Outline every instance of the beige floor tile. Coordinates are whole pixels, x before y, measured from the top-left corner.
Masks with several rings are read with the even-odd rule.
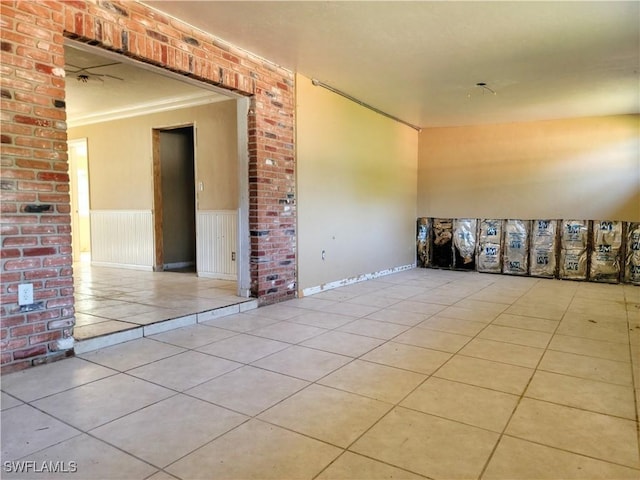
[[[69,473],[46,473],[46,479],[55,479],[110,480],[142,480],[154,473],[157,469],[99,440],[84,434],[61,442],[28,457],[28,459],[33,461],[40,466],[45,462],[62,462]],[[30,474],[10,475],[3,474],[3,478],[18,478],[22,480],[36,480],[45,478],[42,472],[31,472]]]
[[[362,335],[385,340],[388,340],[409,329],[409,326],[392,323],[373,320],[370,320],[366,318],[362,318],[353,321],[339,328],[338,330],[350,333]]]
[[[408,300],[403,300],[389,307],[388,306],[388,310],[420,314],[428,316],[434,315],[442,311],[448,307],[438,304],[433,304]]]
[[[486,360],[457,355],[450,360],[434,374],[437,377],[469,384],[509,393],[520,395],[524,390],[534,371],[533,369]]]
[[[308,385],[308,382],[288,376],[249,366],[245,366],[186,391],[187,394],[248,415],[254,416],[297,392]]]
[[[386,309],[382,309],[367,316],[366,319],[409,326],[414,326],[424,321],[429,315],[421,313],[405,312],[405,311]]]
[[[468,336],[474,336],[487,327],[487,324],[482,322],[471,321],[455,319],[435,315],[417,325],[420,327]]]
[[[483,480],[586,480],[629,480],[639,478],[640,471],[549,447],[510,437],[505,435],[501,440],[483,476]]]
[[[593,318],[599,318],[606,321],[623,320],[626,314],[626,307],[622,301],[618,302],[610,302],[600,299],[597,300],[593,299],[588,300],[584,299],[574,300],[568,308],[568,313],[573,314],[584,315]]]
[[[551,333],[541,332],[497,325],[490,325],[477,336],[481,338],[498,341],[539,348],[545,348],[549,342],[552,335]]]
[[[346,448],[392,408],[389,404],[381,402],[350,393],[318,385],[310,386],[281,402],[260,415],[259,419],[266,421],[331,444]]]
[[[116,374],[116,371],[78,358],[72,358],[61,361],[9,374],[2,376],[2,390],[22,400],[27,402],[50,395],[103,378]]]
[[[305,296],[307,297],[292,299],[287,302],[287,306],[300,308],[309,310],[322,311],[326,311],[327,308],[337,303],[337,302],[330,300],[318,298],[311,296]]]
[[[534,376],[525,394],[528,397],[579,408],[605,414],[624,417],[635,421],[634,395],[632,387],[619,385],[541,371],[537,371]]]
[[[458,302],[464,298],[464,295],[460,295],[453,292],[440,292],[436,290],[434,291],[430,291],[416,296],[410,297],[410,300],[415,301],[427,303],[431,303],[438,304],[446,306],[450,306]]]
[[[91,434],[141,459],[161,468],[188,454],[224,433],[246,421],[248,417],[194,398],[179,394],[116,420],[91,431]]]
[[[75,316],[75,328],[79,327],[93,324],[103,322],[109,320],[108,318],[98,316],[89,314],[83,313],[79,311],[76,311]]]
[[[146,480],[177,480],[177,477],[174,476],[164,471],[158,471],[157,473],[147,478]]]
[[[222,300],[226,297],[220,297],[213,299],[203,298],[199,298],[191,296],[184,296],[179,298],[171,297],[163,298],[154,302],[158,306],[173,309],[191,308],[195,312],[203,312],[219,308],[230,303],[238,303],[234,301]]]
[[[241,364],[201,353],[192,351],[189,351],[137,368],[128,371],[129,374],[178,391],[182,391],[238,368]]]
[[[112,319],[124,319],[131,316],[147,313],[156,310],[157,307],[150,305],[146,305],[135,303],[125,303],[127,304],[110,306],[92,309],[92,314]]]
[[[620,301],[624,299],[624,292],[615,285],[600,283],[583,283],[576,293],[576,300],[593,300],[616,301]]]
[[[433,478],[461,479],[478,478],[498,439],[498,434],[444,419],[402,408],[395,408],[352,446],[351,450],[402,468]]]
[[[301,343],[302,346],[313,348],[333,353],[354,357],[358,357],[366,353],[375,348],[385,341],[373,338],[339,331],[330,331],[320,335]]]
[[[236,332],[249,332],[255,329],[259,328],[279,322],[279,320],[260,316],[252,313],[253,312],[241,313],[227,316],[208,321],[202,322],[202,325],[209,326],[213,326]],[[255,309],[258,311],[261,309]]]
[[[256,420],[251,420],[166,468],[168,472],[182,478],[200,478],[205,471],[207,477],[219,480],[255,480],[310,479],[319,473],[343,451],[340,449],[287,430]]]
[[[636,422],[628,420],[531,399],[523,398],[506,430],[507,434],[546,445],[640,469]]]
[[[314,326],[319,328],[332,329],[340,327],[353,321],[355,317],[324,312],[316,312],[299,309],[302,313],[301,315],[297,316],[290,320],[291,322]]]
[[[630,358],[628,345],[621,343],[615,343],[579,337],[562,335],[554,335],[550,343],[548,348],[552,350],[589,356],[618,361],[628,362]]]
[[[316,478],[319,480],[423,480],[424,477],[412,473],[354,453],[347,451],[342,455]]]
[[[451,354],[434,350],[393,342],[388,342],[363,356],[362,359],[372,362],[408,370],[419,373],[428,375],[432,373],[446,362],[451,356]]]
[[[610,328],[609,323],[594,323],[587,320],[574,320],[564,319],[560,324],[556,333],[558,334],[585,338],[616,343],[627,343],[629,338],[626,326],[622,332],[619,328]]]
[[[381,307],[369,305],[360,305],[360,304],[341,302],[343,303],[336,303],[327,307],[324,311],[328,313],[333,313],[352,316],[357,318],[364,317],[381,309]]]
[[[259,328],[251,331],[251,334],[261,337],[268,338],[274,340],[296,344],[308,339],[315,337],[327,331],[328,330],[316,327],[292,322],[283,321],[278,323]]]
[[[4,410],[18,406],[23,404],[23,402],[9,395],[4,392],[1,392],[0,405],[0,410]]]
[[[113,320],[107,320],[99,323],[93,323],[88,325],[76,327],[74,328],[73,333],[74,338],[78,340],[82,340],[86,339],[123,331],[130,330],[134,328],[139,328],[138,324],[123,321]]]
[[[551,289],[532,289],[515,302],[517,305],[522,306],[535,307],[539,305],[545,310],[550,309],[564,310],[568,309],[572,301],[572,295],[560,294],[555,295]]]
[[[143,338],[82,354],[78,357],[97,363],[116,370],[124,371],[150,363],[185,351],[183,348],[145,338]]]
[[[470,298],[466,298],[456,302],[455,307],[474,310],[485,310],[494,313],[499,314],[504,311],[507,307],[502,303],[498,303],[475,300]]]
[[[512,305],[504,311],[504,313],[522,316],[526,316],[551,320],[561,320],[566,311],[566,308],[556,307],[546,307],[543,305],[538,304],[532,305],[520,305],[516,303]]]
[[[161,308],[147,313],[134,315],[135,316],[125,317],[127,322],[139,325],[148,325],[166,320],[178,318],[187,314],[193,313],[191,308],[174,308],[176,309]]]
[[[544,353],[544,349],[513,344],[479,338],[475,338],[458,352],[462,355],[516,365],[531,368],[535,368]]]
[[[411,297],[423,294],[426,292],[426,288],[412,286],[394,285],[383,289],[378,293],[382,296],[393,298],[403,299],[407,299]]]
[[[407,344],[452,353],[459,351],[464,345],[470,341],[472,337],[418,327],[415,327],[394,338],[394,342]]]
[[[257,367],[292,376],[301,379],[311,381],[315,381],[321,378],[351,361],[351,357],[340,355],[299,346],[293,346],[291,347],[254,362],[253,365]]]
[[[234,332],[212,326],[198,325],[191,325],[150,336],[149,338],[155,340],[190,349],[201,347],[210,343],[233,336]]]
[[[109,307],[126,305],[127,302],[119,300],[100,297],[89,296],[89,297],[77,301],[74,305],[78,312],[92,314],[96,316],[100,316],[96,312],[100,309],[102,309]],[[104,318],[110,318],[108,317],[101,317]]]
[[[322,291],[322,292],[313,295],[313,297],[318,299],[327,300],[338,302],[342,302],[348,300],[357,296],[362,294],[361,293],[348,291],[345,287]]]
[[[551,320],[504,313],[499,315],[492,323],[494,325],[498,325],[529,330],[551,333],[555,331],[559,324],[559,320]]]
[[[275,304],[248,311],[246,314],[269,318],[280,321],[283,320],[288,320],[299,316],[305,312],[299,308],[295,308],[286,304]]]
[[[619,362],[605,359],[548,350],[545,354],[539,366],[540,371],[541,370],[595,380],[622,385],[632,385],[632,373],[630,363],[624,362]]]
[[[87,431],[175,394],[175,392],[154,384],[123,374],[120,374],[103,379],[33,402],[33,406],[83,431]]]
[[[322,379],[317,383],[362,395],[378,400],[390,403],[397,403],[425,379],[425,375],[360,360],[356,360]]]
[[[80,434],[81,432],[38,410],[29,405],[24,404],[2,412],[0,429],[2,440],[2,460],[7,461],[19,459],[64,440]],[[3,470],[3,478],[7,471]]]
[[[625,308],[621,308],[616,312],[608,312],[606,308],[598,313],[597,304],[595,304],[584,311],[567,311],[563,319],[564,321],[588,323],[588,326],[595,327],[607,328],[622,332],[626,332],[628,313]]]
[[[520,298],[522,292],[518,291],[512,292],[501,289],[487,289],[473,294],[468,297],[471,300],[482,301],[503,304],[508,307]]]
[[[381,308],[385,308],[397,303],[401,301],[401,299],[382,296],[372,293],[370,294],[359,295],[345,300],[345,303],[350,303],[354,304],[371,306]]]
[[[439,312],[439,316],[449,318],[460,319],[458,320],[476,321],[486,323],[490,322],[498,315],[498,311],[491,311],[479,309],[463,308],[455,306],[451,306],[444,309]]]
[[[403,401],[400,405],[404,407],[435,415],[500,433],[505,427],[519,400],[518,396],[433,377],[422,384]]]
[[[240,334],[204,346],[197,349],[198,351],[212,355],[247,364],[274,353],[282,350],[290,346],[290,344],[256,336],[244,334]]]

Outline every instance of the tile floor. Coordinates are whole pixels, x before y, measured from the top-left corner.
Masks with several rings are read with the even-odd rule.
[[[76,324],[74,331],[74,339],[81,342],[98,337],[119,333],[126,339],[143,336],[142,327],[164,322],[168,320],[184,319],[190,316],[245,302],[249,300],[236,296],[236,282],[196,277],[196,273],[153,272],[100,267],[92,267],[88,262],[79,262],[74,264]]]
[[[640,394],[640,288],[449,271],[416,269],[298,299],[181,328],[87,353],[62,361],[2,377],[2,478],[149,479],[581,479],[640,479],[638,408]],[[76,473],[35,473],[55,467]],[[31,468],[28,473],[15,473],[18,468]]]

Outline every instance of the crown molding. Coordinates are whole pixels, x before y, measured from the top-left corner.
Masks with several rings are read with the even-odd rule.
[[[76,116],[67,119],[67,127],[70,128],[116,120],[150,114],[215,103],[229,100],[232,98],[215,93],[205,91],[190,95],[174,98],[160,100],[132,105],[122,108],[108,110]]]

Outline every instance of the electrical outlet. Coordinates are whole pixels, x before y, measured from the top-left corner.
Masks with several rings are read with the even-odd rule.
[[[18,287],[18,304],[21,306],[30,305],[34,303],[33,290],[33,284],[19,284]]]

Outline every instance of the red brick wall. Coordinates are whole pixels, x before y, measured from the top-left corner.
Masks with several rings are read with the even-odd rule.
[[[71,336],[74,322],[69,190],[64,99],[64,38],[68,37],[129,56],[252,97],[249,121],[249,183],[252,292],[264,305],[293,297],[296,291],[296,238],[294,114],[294,78],[292,73],[137,3],[114,1],[2,1],[0,5],[1,53],[1,221],[1,351],[3,373],[62,357],[69,353],[58,345],[58,340]],[[42,302],[43,309],[33,312],[21,312],[17,302],[17,290],[20,283],[33,283],[35,302]],[[52,212],[28,213],[24,208],[30,204],[51,204]]]

